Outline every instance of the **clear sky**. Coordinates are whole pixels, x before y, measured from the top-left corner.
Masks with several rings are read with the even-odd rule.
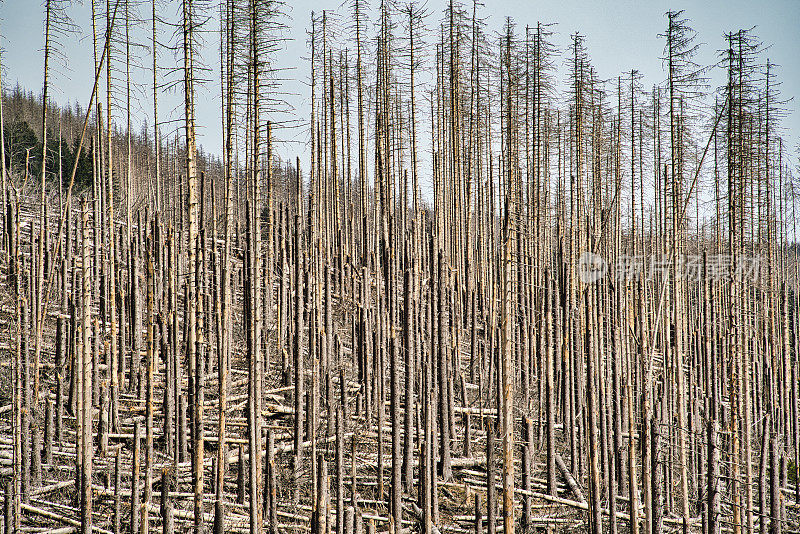
[[[663,40],[657,36],[666,26],[665,11],[683,9],[702,44],[697,60],[701,64],[713,63],[724,44],[724,32],[754,27],[757,35],[769,48],[763,55],[776,65],[781,92],[785,98],[800,97],[800,0],[775,0],[762,2],[750,0],[662,1],[629,0],[555,1],[487,0],[479,11],[487,20],[489,30],[500,30],[506,15],[512,16],[519,31],[538,22],[555,23],[553,40],[563,51],[569,43],[569,35],[577,31],[585,36],[587,49],[600,78],[612,79],[634,67],[643,74],[643,87],[649,87],[665,78],[662,64]],[[0,37],[3,49],[3,84],[7,89],[17,83],[38,93],[42,88],[44,8],[41,0],[5,0],[0,6]],[[283,73],[284,77],[299,80],[283,83],[287,101],[297,111],[296,120],[308,121],[310,90],[307,83],[309,72],[306,32],[312,10],[331,9],[342,13],[339,24],[347,24],[348,9],[340,7],[341,0],[286,0],[287,42],[275,61],[277,67],[293,69]],[[61,44],[64,60],[55,62],[52,98],[61,103],[78,101],[85,107],[91,91],[92,70],[90,0],[68,8],[69,14],[80,29],[79,33],[64,37]],[[201,144],[210,152],[219,153],[221,146],[217,36],[211,33],[206,36],[204,61],[211,70],[207,74],[211,81],[198,94],[197,113]],[[139,124],[151,114],[150,61],[147,50],[136,48],[133,52],[144,55],[133,68],[133,78],[149,84],[133,92],[139,103],[134,105],[135,123]],[[165,88],[161,91],[160,119],[176,121],[162,126],[165,133],[174,132],[182,113],[179,97]],[[797,99],[787,104],[788,114],[783,120],[784,134],[795,156],[800,136],[800,115]],[[285,157],[304,155],[308,128],[296,128],[276,136],[289,140],[277,151]],[[143,40],[149,38],[150,0],[138,0],[141,27],[132,31]],[[427,0],[429,27],[438,23],[447,4],[446,0]],[[158,0],[162,17],[175,20],[179,4],[176,0]],[[165,70],[180,64],[172,52],[162,49],[160,61]],[[171,37],[171,29],[164,28],[161,38],[166,43]],[[217,30],[216,12],[207,29]],[[563,79],[563,65],[558,76]],[[119,123],[123,115],[117,110]]]

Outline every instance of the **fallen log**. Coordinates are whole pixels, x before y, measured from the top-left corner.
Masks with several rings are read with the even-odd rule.
[[[585,497],[579,485],[567,468],[566,464],[560,454],[555,453],[555,458],[556,464],[565,479],[570,490],[580,502],[586,503]]]

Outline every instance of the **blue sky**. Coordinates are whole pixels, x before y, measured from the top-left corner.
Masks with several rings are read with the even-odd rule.
[[[667,9],[684,9],[702,44],[697,60],[701,64],[713,63],[724,44],[722,36],[726,32],[755,26],[755,32],[770,49],[763,55],[777,65],[781,92],[785,98],[800,96],[800,62],[797,55],[800,51],[800,0],[781,0],[758,2],[741,0],[681,1],[582,1],[568,0],[541,2],[494,0],[479,8],[491,31],[500,29],[507,14],[512,16],[520,33],[527,24],[533,26],[538,22],[555,23],[553,40],[562,50],[569,44],[569,35],[577,31],[585,35],[588,52],[600,78],[612,79],[634,67],[643,74],[643,86],[647,88],[665,79],[661,60],[663,40],[657,35],[665,30]],[[6,0],[0,6],[0,42],[3,48],[3,83],[6,88],[18,83],[38,93],[42,84],[43,3],[38,0]],[[346,14],[347,10],[340,7],[340,0],[288,1],[284,50],[276,57],[276,66],[293,69],[283,74],[298,81],[284,83],[288,103],[297,110],[296,119],[308,121],[310,91],[307,84],[309,73],[306,33],[311,10],[331,9]],[[61,45],[66,63],[57,63],[53,75],[53,99],[61,103],[79,101],[84,108],[89,99],[92,62],[91,47],[90,0],[84,1],[68,9],[81,33],[65,37]],[[201,144],[210,152],[219,153],[221,145],[219,93],[217,36],[209,33],[203,60],[212,70],[209,75],[212,81],[198,94],[197,110]],[[783,120],[784,134],[794,152],[800,139],[800,113],[795,99],[787,104],[788,114]],[[281,137],[290,141],[278,150],[284,157],[304,156],[306,128],[296,128]],[[163,89],[159,111],[163,120],[180,120],[179,98]],[[137,93],[138,103],[134,105],[135,123],[140,124],[151,112],[151,88],[147,86]],[[429,25],[436,25],[446,6],[446,1],[428,0]],[[150,60],[146,55],[134,69],[133,78],[150,84]],[[150,0],[140,0],[139,12],[143,22],[138,32],[144,37],[149,29]],[[179,4],[174,0],[159,0],[163,17],[174,18]],[[166,67],[179,65],[170,53],[161,49],[161,64]],[[176,122],[163,125],[164,133],[174,132]],[[215,16],[208,29],[217,30]],[[166,28],[161,38],[166,41],[169,36]],[[118,111],[118,123],[124,119]]]

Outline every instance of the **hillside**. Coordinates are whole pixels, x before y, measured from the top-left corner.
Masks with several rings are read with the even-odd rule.
[[[122,115],[113,86],[86,110],[55,107],[18,87],[3,94],[4,205],[0,215],[0,488],[5,499],[4,532],[194,533],[479,534],[554,532],[657,534],[787,533],[800,530],[800,264],[796,253],[795,155],[785,145],[780,79],[753,29],[728,33],[714,41],[723,59],[711,65],[696,65],[699,38],[682,10],[664,14],[664,81],[647,88],[635,69],[618,76],[597,72],[581,33],[558,50],[550,25],[518,26],[509,18],[494,29],[482,17],[483,5],[381,5],[369,13],[361,0],[311,14],[308,37],[310,99],[297,116],[309,133],[300,158],[282,161],[277,149],[293,132],[281,121],[278,57],[287,5],[268,1],[179,2],[173,2],[177,19],[156,16],[156,3],[91,5],[99,86],[119,75],[103,61],[151,66],[155,97],[165,70],[180,74],[181,124],[154,128]],[[208,156],[197,144],[199,92],[213,82],[221,86],[222,154]],[[152,48],[127,46],[129,25],[152,30]],[[64,4],[46,0],[46,34],[57,29]],[[219,71],[203,62],[201,40],[213,40]],[[140,132],[126,131],[123,124],[144,124]],[[711,89],[712,74],[726,82]]]

